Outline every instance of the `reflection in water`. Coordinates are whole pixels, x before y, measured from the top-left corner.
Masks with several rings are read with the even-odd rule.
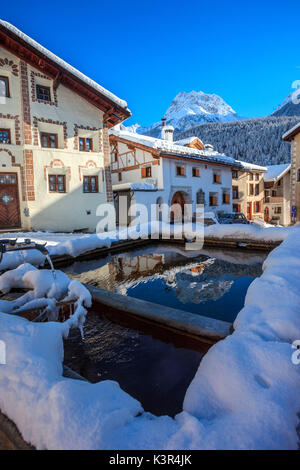
[[[66,269],[68,275],[81,281],[87,283],[122,294],[199,314],[229,321],[233,321],[243,305],[247,289],[252,280],[262,274],[262,266],[265,256],[261,254],[233,251],[208,250],[191,254],[177,248],[162,245],[146,249],[142,251],[125,253],[104,259],[84,262],[77,262]]]

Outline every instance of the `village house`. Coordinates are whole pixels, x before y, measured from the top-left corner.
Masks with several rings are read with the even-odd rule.
[[[232,174],[232,190],[233,212],[243,212],[249,221],[259,218],[263,218],[264,183],[263,177],[264,173],[267,169],[261,166],[244,162],[239,162],[243,164],[243,169],[233,169]]]
[[[275,165],[267,167],[267,171],[264,175],[265,196],[264,203],[264,220],[272,224],[288,226],[291,222],[290,211],[290,164],[282,164],[280,165]]]
[[[211,145],[204,145],[198,137],[193,137],[179,141],[173,142],[173,126],[166,126],[163,119],[161,139],[145,136],[123,129],[114,128],[110,132],[112,183],[117,209],[120,196],[127,196],[127,207],[133,203],[141,203],[147,206],[148,213],[151,209],[151,205],[157,205],[157,211],[154,215],[157,219],[161,217],[160,212],[163,204],[170,206],[176,204],[180,206],[183,213],[184,204],[192,204],[192,210],[191,214],[184,214],[188,220],[195,218],[196,204],[203,204],[206,212],[212,212],[216,215],[226,212],[232,212],[232,171],[236,170],[247,171],[244,163],[214,151]],[[117,221],[121,226],[128,223],[125,211],[121,211],[125,219]]]
[[[294,223],[300,221],[300,123],[299,123],[283,135],[283,140],[291,143],[291,156],[290,179],[290,194],[291,216],[291,222]]]
[[[99,204],[113,201],[111,183],[108,129],[131,116],[126,103],[75,69],[7,22],[0,21],[0,229],[34,229],[68,231],[84,229],[94,231],[99,220],[95,213]]]

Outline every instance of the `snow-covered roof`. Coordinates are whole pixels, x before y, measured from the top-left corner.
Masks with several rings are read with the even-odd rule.
[[[194,141],[197,140],[201,143],[203,144],[203,142],[197,136],[193,136],[191,137],[190,137],[176,141],[175,140],[174,144],[179,145],[184,145],[182,146],[188,145]]]
[[[288,141],[289,141],[296,135],[300,132],[300,122],[297,124],[285,133],[283,134],[282,139]]]
[[[258,171],[262,171],[266,172],[267,171],[267,167],[262,166],[254,164],[248,162],[240,161],[237,160],[237,162],[241,164],[245,170],[247,170],[252,171],[250,170]]]
[[[131,132],[125,129],[119,129],[117,126],[109,131],[111,135],[140,144],[158,151],[164,154],[174,155],[182,157],[191,158],[198,160],[204,160],[210,162],[223,163],[232,166],[241,166],[240,162],[238,162],[233,158],[217,152],[209,148],[202,150],[195,149],[164,140]]]
[[[125,183],[114,185],[112,187],[114,192],[115,191],[124,191],[128,190],[141,191],[156,191],[157,189],[156,185],[155,184],[145,183],[134,182],[132,183]]]
[[[60,58],[51,52],[34,40],[28,36],[11,24],[6,21],[0,20],[0,25],[10,31],[24,41],[29,45],[37,50],[56,63],[67,71],[71,73],[84,82],[89,86],[93,88],[98,92],[105,96],[110,100],[122,108],[127,110],[127,102],[119,98],[115,95],[94,81]]]
[[[291,165],[289,164],[281,164],[277,165],[267,166],[267,171],[264,176],[264,180],[267,181],[276,181],[278,180],[286,174],[289,170]]]

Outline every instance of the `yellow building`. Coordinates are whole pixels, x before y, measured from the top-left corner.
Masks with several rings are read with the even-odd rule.
[[[290,195],[291,215],[291,219],[292,223],[300,221],[300,122],[290,130],[283,135],[283,140],[291,143],[291,167],[290,171],[291,175],[290,184]]]
[[[130,116],[126,103],[56,56],[7,22],[0,21],[0,229],[34,229],[68,231],[85,228],[93,232],[97,224],[96,209],[100,203],[113,201],[111,183],[108,129]]]
[[[244,162],[242,162],[244,167],[243,171],[235,169],[232,172],[232,194],[233,212],[241,212],[246,216],[248,220],[253,220],[256,218],[263,218],[264,214],[263,204],[264,196],[264,173],[267,169],[264,167]]]

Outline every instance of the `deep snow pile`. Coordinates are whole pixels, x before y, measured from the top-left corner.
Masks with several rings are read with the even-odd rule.
[[[26,263],[13,270],[8,271],[0,276],[0,291],[3,293],[8,293],[14,288],[27,290],[27,292],[15,300],[11,301],[4,300],[0,300],[0,311],[16,315],[21,313],[23,310],[34,309],[46,309],[50,314],[50,319],[56,320],[58,311],[56,305],[56,301],[74,301],[75,309],[74,314],[63,324],[66,337],[70,327],[78,327],[82,330],[87,311],[85,307],[90,307],[92,302],[90,293],[80,282],[69,279],[67,275],[61,271],[57,270],[54,273],[49,270],[40,270],[29,264]]]
[[[95,384],[84,383],[62,377],[64,323],[35,324],[5,313],[0,313],[0,340],[5,341],[7,348],[7,365],[0,365],[0,409],[15,421],[24,438],[38,448],[59,449],[235,449],[296,449],[298,445],[297,427],[299,420],[297,416],[300,410],[300,365],[293,364],[291,343],[300,338],[300,226],[291,230],[286,240],[269,255],[263,266],[264,273],[251,284],[248,290],[244,307],[235,321],[235,332],[224,340],[219,342],[204,356],[197,373],[187,391],[182,412],[173,419],[169,417],[157,417],[142,411],[141,404],[121,390],[116,382],[106,381]]]

